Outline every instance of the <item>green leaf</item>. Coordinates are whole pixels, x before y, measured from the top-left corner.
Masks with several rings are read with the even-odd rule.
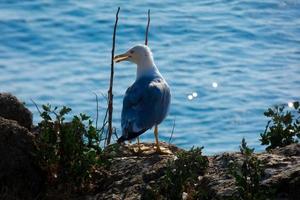
[[[264,115],[268,117],[270,117],[274,115],[274,111],[270,108],[268,110],[264,112]]]
[[[295,109],[298,109],[299,107],[299,102],[297,101],[293,103]]]
[[[60,117],[61,116],[65,116],[64,115],[69,113],[70,111],[71,113],[71,108],[69,108],[65,106],[63,106],[63,107],[59,112]]]
[[[50,112],[51,108],[52,107],[48,104],[46,105],[42,105],[43,110],[47,112]]]
[[[81,113],[80,114],[81,120],[84,121],[88,120],[90,117],[85,114]]]
[[[67,181],[71,186],[78,189],[85,185],[89,185],[89,182],[92,177],[93,170],[101,165],[105,165],[109,163],[107,159],[102,156],[102,152],[100,147],[98,144],[98,133],[91,120],[88,121],[88,124],[83,124],[83,120],[87,120],[91,118],[85,114],[80,114],[80,116],[73,116],[73,120],[65,122],[65,117],[63,116],[67,114],[72,110],[64,105],[61,109],[56,107],[52,111],[50,103],[46,105],[43,105],[43,111],[40,116],[44,119],[38,124],[41,132],[36,139],[38,151],[37,156],[42,169],[45,169],[49,174],[51,178],[56,169],[63,169],[64,173],[57,177],[58,181],[63,182]],[[52,120],[50,117],[55,115]],[[55,113],[58,108],[59,112]]]
[[[246,155],[250,155],[254,152],[254,148],[252,148],[252,149],[248,147],[246,142],[245,139],[246,138],[243,138],[241,143],[240,150],[241,153]]]
[[[52,120],[49,114],[47,114],[49,113],[45,111],[43,112],[42,112],[40,116],[45,120],[47,121],[51,121]]]
[[[260,141],[261,141],[263,145],[268,145],[270,146],[266,147],[267,150],[278,147],[282,147],[295,142],[295,138],[298,128],[298,124],[297,120],[298,120],[300,116],[300,112],[294,112],[289,110],[285,112],[286,105],[281,104],[283,105],[276,105],[272,108],[268,108],[264,115],[272,119],[270,120],[269,120],[265,130],[263,134],[261,134],[261,138]],[[296,105],[294,101],[294,106],[298,108],[299,106],[299,101]],[[296,116],[293,115],[295,114]]]

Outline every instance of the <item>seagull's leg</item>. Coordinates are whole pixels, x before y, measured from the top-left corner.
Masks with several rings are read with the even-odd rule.
[[[140,145],[140,140],[138,135],[137,139],[138,147],[138,152],[142,152]]]
[[[156,151],[157,153],[161,153],[162,152],[159,145],[158,134],[158,125],[155,125],[154,132],[156,143]]]

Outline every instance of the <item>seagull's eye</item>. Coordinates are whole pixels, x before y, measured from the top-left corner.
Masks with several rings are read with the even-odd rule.
[[[134,50],[132,50],[131,49],[130,54],[133,54],[134,52]]]

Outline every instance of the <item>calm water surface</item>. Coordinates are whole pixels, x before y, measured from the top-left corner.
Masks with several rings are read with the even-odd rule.
[[[96,118],[96,106],[94,92],[106,94],[109,80],[111,40],[116,9],[121,6],[117,40],[116,53],[122,53],[134,44],[143,43],[147,9],[150,8],[152,14],[149,40],[149,44],[153,51],[156,63],[172,88],[172,104],[169,116],[160,127],[160,138],[165,141],[169,140],[174,119],[177,118],[172,142],[184,148],[189,148],[195,145],[204,145],[206,153],[237,150],[238,145],[243,137],[258,150],[262,150],[258,139],[260,133],[264,130],[267,119],[263,115],[263,111],[269,106],[273,104],[299,100],[300,90],[300,0],[260,0],[244,1],[240,0],[162,1],[86,1],[34,0],[30,1],[12,0],[0,0],[0,91],[9,91],[21,98],[34,113],[35,122],[39,121],[38,113],[30,99],[41,105],[49,102],[55,105],[66,105],[73,108],[73,114],[85,112]],[[118,133],[120,133],[120,116],[123,94],[127,88],[135,79],[135,65],[123,63],[116,66],[114,92],[115,97],[114,110],[114,120]],[[150,141],[154,139],[152,131],[148,131],[141,139]],[[102,97],[99,102],[102,119],[106,101]]]

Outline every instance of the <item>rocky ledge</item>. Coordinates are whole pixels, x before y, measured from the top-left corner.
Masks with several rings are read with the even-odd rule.
[[[0,199],[39,199],[39,195],[45,190],[45,179],[41,170],[36,164],[34,153],[36,150],[33,138],[35,136],[30,131],[32,127],[32,114],[16,98],[9,94],[0,94]],[[184,150],[172,145],[165,143],[160,144],[168,153],[163,155],[159,155],[154,152],[154,144],[142,143],[143,153],[138,152],[136,144],[122,145],[112,145],[105,149],[106,154],[110,155],[111,159],[111,164],[109,170],[105,172],[98,184],[94,193],[87,195],[74,195],[74,199],[143,199],[143,195],[145,191],[150,189],[164,177],[169,161],[177,159],[176,154]],[[293,144],[288,146],[276,149],[270,152],[264,152],[255,154],[256,157],[263,162],[265,166],[263,180],[259,183],[265,187],[276,189],[275,199],[281,200],[288,199],[300,199],[300,144]],[[208,168],[203,176],[198,176],[198,183],[207,193],[209,199],[230,199],[237,189],[234,178],[228,173],[229,163],[234,160],[241,160],[243,156],[239,153],[225,153],[213,156],[208,156],[209,163]],[[183,199],[190,199],[188,192],[183,195]],[[17,198],[21,196],[25,198]],[[8,103],[11,101],[15,103]],[[10,113],[17,113],[13,115]]]
[[[258,153],[255,155],[265,166],[264,172],[265,172],[261,185],[270,189],[276,189],[275,199],[281,200],[288,199],[299,199],[300,195],[300,144],[293,144],[288,146],[276,149],[271,152]],[[234,178],[228,175],[228,171],[229,163],[233,160],[241,160],[243,156],[239,153],[224,153],[216,156],[209,157],[209,167],[206,174],[201,180],[203,186],[204,185],[210,194],[209,196],[214,197],[211,199],[229,199],[237,190]]]
[[[110,173],[107,176],[107,183],[100,188],[101,192],[95,195],[85,196],[85,199],[113,199],[117,200],[122,199],[143,199],[143,195],[147,189],[151,188],[153,184],[164,176],[168,161],[176,159],[175,154],[183,150],[173,145],[169,145],[165,143],[160,143],[164,148],[170,150],[171,154],[161,155],[146,151],[142,153],[136,153],[137,145],[127,145],[119,148],[117,152],[114,150],[108,150],[115,154],[113,159]],[[300,198],[300,144],[293,144],[285,147],[276,149],[269,153],[265,152],[255,154],[265,165],[265,175],[261,184],[268,188],[276,189],[277,193],[275,199],[286,200],[291,199],[295,200]],[[239,153],[224,153],[222,154],[208,157],[209,162],[209,166],[204,176],[198,177],[199,183],[208,193],[208,197],[215,200],[222,199],[230,199],[235,193],[237,189],[234,178],[228,174],[230,161],[235,160],[241,160],[243,156]],[[154,144],[146,143],[142,143],[142,146],[149,149],[153,148]],[[188,193],[186,193],[184,198],[188,199]]]

